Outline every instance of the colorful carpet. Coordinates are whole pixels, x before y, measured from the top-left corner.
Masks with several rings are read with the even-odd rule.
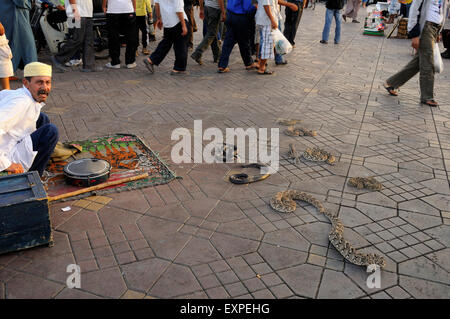
[[[110,163],[112,168],[109,181],[113,181],[146,173],[150,176],[144,179],[134,181],[113,186],[92,192],[85,193],[77,196],[64,199],[62,200],[71,200],[85,197],[141,188],[168,183],[177,177],[159,157],[158,154],[151,150],[141,139],[134,135],[122,134],[113,135],[82,141],[75,141],[64,144],[77,144],[81,146],[83,151],[65,161],[56,162],[50,163],[47,169],[48,174],[45,178],[48,196],[55,196],[64,194],[81,189],[80,187],[69,185],[64,181],[63,168],[67,163],[74,160],[84,158],[97,158],[106,160]]]

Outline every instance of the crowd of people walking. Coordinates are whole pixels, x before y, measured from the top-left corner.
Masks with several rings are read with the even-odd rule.
[[[274,74],[268,67],[268,60],[274,60],[276,65],[283,65],[289,62],[274,49],[273,30],[282,30],[285,38],[293,47],[304,9],[310,4],[315,8],[315,1],[300,0],[45,0],[52,1],[67,22],[69,32],[64,45],[51,56],[52,65],[61,72],[70,71],[70,66],[82,63],[81,72],[98,72],[105,68],[116,69],[123,67],[130,69],[137,68],[136,58],[139,54],[148,55],[143,61],[149,72],[154,73],[156,68],[173,48],[175,59],[171,75],[185,75],[189,57],[199,65],[203,65],[203,56],[210,46],[219,73],[230,73],[229,58],[237,43],[245,69],[253,70],[262,75]],[[418,71],[421,75],[422,101],[429,105],[434,104],[431,84],[434,77],[430,49],[440,38],[442,33],[447,51],[442,54],[443,58],[450,58],[448,47],[450,31],[444,25],[448,18],[448,0],[412,0],[390,0],[389,13],[394,17],[396,8],[403,15],[408,14],[411,6],[412,16],[408,28],[418,53],[406,71],[388,79],[385,85],[391,95],[395,95],[398,88]],[[4,66],[2,74],[2,87],[9,87],[5,79],[28,63],[37,61],[36,47],[30,23],[31,0],[3,0],[0,5],[0,22],[4,24],[6,37],[0,38],[0,45],[4,48],[9,45],[11,50],[2,55],[0,67],[12,52],[12,71]],[[357,17],[362,0],[326,0],[325,22],[320,43],[328,44],[333,18],[335,22],[334,44],[339,44],[341,37],[341,23],[349,18],[354,23],[359,23]],[[93,33],[93,15],[96,8],[106,15],[107,26],[109,61],[102,67],[96,66]],[[193,35],[198,30],[194,15],[197,6],[198,17],[203,20],[203,38],[194,49]],[[152,53],[148,48],[148,42],[156,41],[155,28],[162,30],[163,37]],[[120,59],[122,46],[125,46],[125,64]]]

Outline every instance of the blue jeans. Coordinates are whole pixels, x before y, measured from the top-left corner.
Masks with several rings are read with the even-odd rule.
[[[282,55],[275,52],[275,62],[278,63],[283,63],[284,61],[284,59]],[[282,31],[281,28],[281,19],[279,19],[278,22],[278,28],[281,32]],[[262,36],[260,42],[261,44],[262,42]]]
[[[50,123],[48,116],[44,113],[41,112],[39,117],[36,123],[37,130],[32,133],[31,136],[33,146],[33,150],[37,152],[36,156],[29,171],[38,171],[40,176],[42,176],[57,143],[59,138],[58,130],[56,126]]]
[[[334,41],[336,44],[340,42],[341,22],[341,10],[334,10],[326,8],[325,24],[322,35],[322,40],[328,42],[331,24],[334,15],[335,23],[336,21],[335,36]]]
[[[254,62],[251,56],[250,39],[250,34],[251,20],[250,16],[245,14],[241,15],[235,14],[229,10],[227,13],[227,17],[225,22],[226,30],[225,38],[222,47],[222,54],[221,54],[218,66],[221,68],[227,68],[229,61],[229,57],[236,43],[238,44],[241,56],[245,66],[250,66]]]

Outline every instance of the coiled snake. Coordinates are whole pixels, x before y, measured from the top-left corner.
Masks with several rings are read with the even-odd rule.
[[[319,212],[324,214],[331,221],[331,230],[328,236],[329,239],[332,244],[346,260],[356,265],[367,266],[375,264],[383,268],[386,264],[385,260],[382,256],[375,254],[368,254],[357,252],[343,236],[344,226],[340,220],[335,216],[327,211],[320,201],[308,194],[297,190],[285,190],[287,191],[278,192],[270,201],[270,206],[275,210],[279,212],[288,213],[295,211],[296,207],[296,204],[294,200],[304,201],[314,206]]]
[[[320,149],[318,148],[307,148],[301,156],[307,160],[317,162],[325,162],[331,165],[335,164],[336,160],[335,156],[328,152]]]
[[[317,135],[317,132],[313,130],[309,130],[301,127],[297,127],[295,128],[291,126],[292,127],[290,127],[284,131],[285,134],[289,136],[311,136],[313,137]]]
[[[348,185],[361,189],[364,188],[374,190],[381,190],[383,186],[380,182],[379,182],[373,177],[353,177],[355,178],[350,178],[348,181]]]

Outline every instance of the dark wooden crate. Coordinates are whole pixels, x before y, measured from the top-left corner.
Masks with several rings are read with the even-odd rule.
[[[33,247],[46,244],[53,245],[53,239],[49,214],[47,195],[39,175],[36,171],[0,177],[0,254],[4,253]]]

